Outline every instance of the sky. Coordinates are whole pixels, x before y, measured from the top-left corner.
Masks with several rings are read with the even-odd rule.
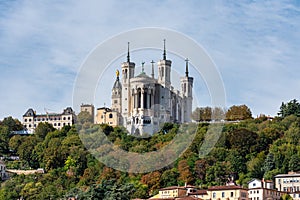
[[[74,86],[78,72],[82,64],[91,51],[98,45],[109,38],[125,31],[146,27],[156,27],[169,29],[183,33],[194,40],[203,47],[215,64],[222,78],[226,92],[226,106],[245,104],[251,109],[254,117],[261,113],[272,116],[276,115],[282,102],[286,102],[292,99],[300,99],[300,1],[252,1],[248,0],[234,1],[198,1],[162,0],[144,1],[136,0],[126,1],[116,0],[106,1],[92,0],[82,1],[68,0],[62,1],[0,0],[0,7],[0,114],[0,119],[9,116],[21,119],[28,108],[34,108],[38,113],[42,113],[46,110],[53,112],[61,112],[68,106],[72,106],[72,98]],[[211,104],[204,85],[200,91],[193,91],[199,95],[199,106],[206,106]],[[111,94],[100,94],[93,103],[98,107],[105,104],[110,105],[108,98]],[[140,56],[136,55],[137,63],[141,63]],[[106,84],[109,89],[113,83]]]

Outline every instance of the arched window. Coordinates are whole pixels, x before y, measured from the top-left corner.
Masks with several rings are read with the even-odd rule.
[[[139,87],[138,91],[137,104],[137,108],[141,108],[141,90]]]
[[[109,114],[109,118],[113,118],[113,114]]]

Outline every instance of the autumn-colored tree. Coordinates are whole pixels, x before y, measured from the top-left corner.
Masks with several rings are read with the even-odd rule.
[[[181,184],[185,183],[190,184],[192,183],[194,179],[192,173],[190,169],[190,165],[189,167],[187,160],[180,160],[178,164],[178,169],[179,175],[178,180]]]
[[[252,118],[252,114],[250,108],[249,108],[245,105],[234,105],[230,107],[226,113],[226,120],[230,121],[243,120]]]
[[[160,183],[161,173],[159,171],[156,171],[149,173],[142,176],[141,181],[144,184],[148,185],[149,190],[150,194],[152,194],[157,190],[160,188]]]
[[[212,108],[210,107],[198,107],[193,111],[191,116],[193,120],[198,122],[203,121],[211,121],[212,117]]]

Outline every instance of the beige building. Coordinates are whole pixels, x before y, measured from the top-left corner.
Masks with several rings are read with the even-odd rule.
[[[116,111],[111,110],[110,108],[102,107],[100,108],[98,108],[97,111],[95,123],[98,124],[107,124],[111,126],[117,126],[119,124],[120,116],[118,112]]]
[[[149,199],[184,199],[188,198],[195,199],[200,199],[200,195],[203,199],[208,199],[207,193],[206,190],[201,190],[194,186],[188,185],[186,186],[172,186],[160,189],[159,194]],[[204,197],[206,198],[203,198]]]
[[[25,129],[27,129],[29,133],[33,133],[38,124],[42,122],[48,122],[48,123],[53,125],[54,128],[59,129],[66,125],[72,125],[74,124],[76,120],[76,116],[74,111],[73,111],[71,107],[67,107],[62,113],[55,113],[37,114],[31,107],[23,116],[23,121],[22,123]]]
[[[274,185],[273,181],[266,180],[252,179],[252,180],[248,182],[248,194],[249,200],[279,200],[280,198],[284,193],[276,190],[275,188],[274,190]]]
[[[213,186],[209,188],[208,188],[207,192],[209,197],[209,199],[214,200],[248,200],[248,190],[245,188],[239,186],[233,185],[229,185],[227,186]]]
[[[87,112],[93,117],[92,119],[93,123],[95,119],[94,105],[90,104],[82,104],[80,107],[80,112],[84,112],[83,111]]]
[[[289,174],[279,174],[275,176],[275,187],[276,187],[278,191],[288,192],[289,193],[293,193],[300,192],[300,173],[292,172],[287,173]]]

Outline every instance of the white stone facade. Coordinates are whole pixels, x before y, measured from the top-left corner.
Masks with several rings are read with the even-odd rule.
[[[25,129],[27,129],[29,133],[33,133],[38,124],[42,122],[48,122],[48,123],[53,125],[54,128],[59,129],[66,125],[71,125],[71,126],[75,123],[76,119],[76,117],[75,113],[72,109],[71,107],[67,107],[62,113],[55,113],[37,114],[31,107],[23,116],[23,121],[22,123]]]
[[[186,61],[186,71],[185,76],[180,79],[181,85],[181,91],[175,90],[171,83],[171,60],[167,60],[165,47],[164,49],[163,58],[164,59],[157,61],[158,73],[157,77],[154,76],[154,63],[152,60],[152,74],[149,76],[145,73],[142,65],[142,72],[136,76],[135,71],[135,63],[130,61],[129,49],[128,51],[127,62],[122,63],[121,80],[119,77],[119,73],[117,70],[117,77],[112,90],[112,104],[111,109],[120,113],[121,118],[118,125],[124,126],[129,132],[131,134],[143,136],[144,135],[150,135],[159,130],[162,124],[166,122],[179,123],[186,123],[191,121],[192,105],[193,97],[192,93],[193,83],[193,78],[188,76],[188,61]]]

